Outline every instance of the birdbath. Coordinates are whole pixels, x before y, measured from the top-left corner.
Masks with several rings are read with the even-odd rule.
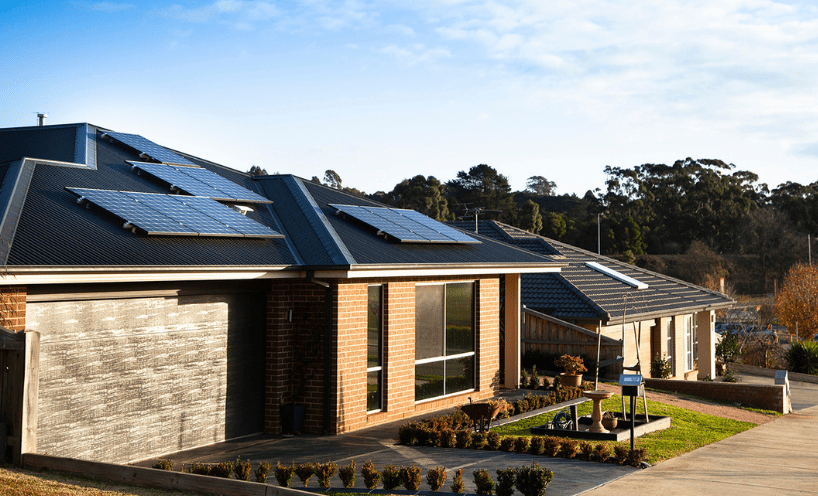
[[[601,391],[583,391],[582,395],[593,400],[592,424],[588,432],[599,433],[605,433],[610,432],[604,428],[601,422],[602,418],[601,405],[601,400],[609,398],[613,395],[613,392]]]

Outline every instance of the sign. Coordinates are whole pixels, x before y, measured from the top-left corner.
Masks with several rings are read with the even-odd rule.
[[[621,374],[619,380],[619,386],[638,386],[642,384],[642,375],[638,374]]]

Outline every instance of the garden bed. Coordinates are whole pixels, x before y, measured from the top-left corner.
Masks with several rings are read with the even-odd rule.
[[[574,439],[622,442],[630,439],[630,420],[624,420],[621,413],[614,413],[619,420],[617,428],[605,433],[599,433],[591,432],[583,427],[590,427],[592,420],[588,415],[578,418],[579,430],[552,428],[548,428],[547,424],[531,428],[531,433],[537,435],[544,435],[558,437],[569,437]],[[665,429],[671,427],[671,418],[667,416],[650,415],[650,421],[646,422],[645,415],[637,414],[634,430],[634,436],[639,437],[649,433]]]

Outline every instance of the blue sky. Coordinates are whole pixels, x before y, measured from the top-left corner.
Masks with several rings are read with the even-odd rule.
[[[673,162],[685,158],[718,158],[755,173],[772,187],[786,180],[808,183],[818,180],[818,9],[814,3],[757,0],[647,1],[520,0],[516,1],[259,1],[4,2],[0,12],[0,127],[35,125],[37,111],[49,112],[48,124],[87,122],[123,132],[140,134],[159,143],[242,170],[256,164],[272,172],[322,177],[326,169],[336,170],[346,185],[370,192],[392,189],[402,179],[423,173],[445,181],[479,163],[487,163],[509,177],[514,189],[524,189],[527,177],[541,175],[557,183],[557,192],[582,194],[589,189],[604,188],[604,167]]]

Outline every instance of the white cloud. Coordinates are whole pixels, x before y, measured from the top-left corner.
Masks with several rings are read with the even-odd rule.
[[[135,7],[135,4],[125,3],[99,2],[92,4],[76,4],[76,6],[82,8],[95,11],[109,13],[115,13],[131,9]]]
[[[447,50],[443,48],[434,48],[428,49],[422,44],[415,44],[410,46],[402,47],[395,45],[387,45],[377,51],[380,53],[389,55],[397,59],[403,63],[410,66],[422,63],[432,62],[451,57],[451,53]]]
[[[159,15],[171,17],[179,20],[198,23],[219,22],[229,25],[234,28],[244,30],[251,29],[257,24],[273,20],[279,16],[279,11],[272,2],[235,0],[219,0],[211,4],[194,8],[187,8],[177,4],[159,12]]]

